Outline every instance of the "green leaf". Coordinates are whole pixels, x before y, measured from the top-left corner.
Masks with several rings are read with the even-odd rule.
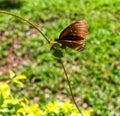
[[[13,78],[13,82],[19,85],[21,85],[19,86],[23,88],[24,86],[22,82],[18,80],[14,79]]]
[[[3,104],[4,100],[3,94],[0,92],[0,106]]]
[[[12,79],[15,75],[15,73],[11,70],[9,70],[10,79],[11,77]]]
[[[65,50],[61,48],[61,44],[60,43],[57,43],[53,44],[51,48],[52,54],[56,57],[60,58],[64,57],[65,53]]]
[[[21,74],[20,74],[16,76],[16,79],[26,79],[26,76]]]
[[[53,44],[51,48],[52,49],[56,49],[61,47],[62,45],[59,43],[57,42]]]

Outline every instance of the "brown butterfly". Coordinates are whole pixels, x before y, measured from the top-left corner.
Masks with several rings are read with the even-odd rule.
[[[62,44],[62,48],[70,47],[68,48],[70,48],[78,51],[83,50],[85,43],[86,38],[88,31],[88,25],[86,20],[79,20],[77,21],[76,21],[63,30],[60,35],[58,40],[57,41],[57,42]]]

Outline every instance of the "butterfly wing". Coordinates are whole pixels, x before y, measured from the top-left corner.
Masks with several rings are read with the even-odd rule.
[[[72,37],[73,35],[73,40],[79,38],[77,39],[82,39],[86,38],[86,37],[88,30],[88,25],[86,20],[79,20],[77,21],[76,21],[70,25],[65,29],[62,31],[59,37],[60,41],[61,40],[65,39],[63,40],[67,39],[67,40],[71,39],[72,41]]]
[[[62,48],[65,49],[67,47],[68,47],[75,50],[80,51],[84,49],[85,41],[84,40],[80,40],[82,41],[78,43],[74,41],[66,40],[59,40],[61,41],[57,41],[62,44]]]
[[[65,29],[62,31],[60,35],[58,40],[57,41],[62,44],[63,49],[64,48],[69,47],[76,50],[80,50],[84,48],[84,45],[88,30],[88,25],[86,20],[79,20],[77,21],[76,21],[70,25]]]

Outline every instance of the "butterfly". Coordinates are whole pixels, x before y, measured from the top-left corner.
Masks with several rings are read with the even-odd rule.
[[[80,51],[84,49],[85,42],[88,31],[88,25],[86,20],[78,20],[74,22],[62,31],[60,35],[58,40],[55,40],[59,43],[62,44],[62,48],[65,49],[67,47],[68,47],[75,50]]]

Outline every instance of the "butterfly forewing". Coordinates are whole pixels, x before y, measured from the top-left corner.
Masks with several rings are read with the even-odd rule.
[[[87,35],[88,30],[88,26],[86,20],[78,20],[80,21],[76,21],[69,26],[61,32],[61,33],[58,40],[57,41],[62,44],[62,48],[66,48],[67,47],[71,48],[75,50],[79,50],[78,51],[83,49],[84,47],[85,40]]]
[[[75,41],[73,40],[78,39],[80,40],[81,39],[85,39],[87,34],[88,28],[88,26],[86,20],[78,20],[80,21],[76,21],[69,26],[61,32],[60,37],[59,35],[59,40],[69,40],[70,37],[71,39],[71,40]],[[73,39],[72,38],[73,36]]]

